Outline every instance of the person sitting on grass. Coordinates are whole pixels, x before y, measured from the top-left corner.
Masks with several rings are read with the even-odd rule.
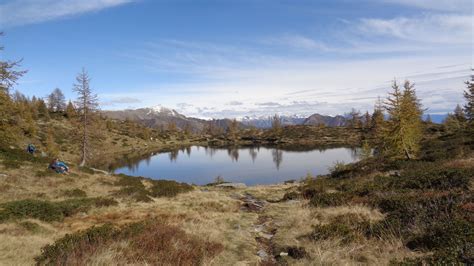
[[[69,167],[63,162],[56,158],[50,163],[49,168],[50,169],[54,170],[57,173],[64,174],[68,174],[69,172]]]
[[[31,144],[28,144],[27,148],[27,152],[33,155],[35,153],[36,149],[36,148],[33,144],[29,143]]]

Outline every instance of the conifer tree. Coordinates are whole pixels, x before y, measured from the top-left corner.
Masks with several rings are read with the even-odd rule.
[[[361,128],[362,126],[361,115],[360,111],[357,110],[353,108],[349,114],[349,126],[353,128]]]
[[[281,118],[277,115],[279,114],[275,114],[271,120],[272,130],[275,134],[279,134],[281,131],[281,123],[282,125]]]
[[[396,81],[394,81],[392,87],[392,91],[386,102],[385,107],[389,115],[388,128],[385,135],[386,151],[391,155],[397,157],[402,156],[408,159],[412,159],[416,157],[419,151],[422,134],[422,121],[421,117],[423,112],[415,91],[414,89],[414,85],[407,81],[404,84],[404,90],[402,91]]]
[[[20,65],[22,60],[14,61],[6,61],[0,60],[0,91],[2,95],[0,97],[4,98],[9,95],[10,89],[17,83],[18,79],[22,77],[27,71],[23,70],[16,70]],[[0,51],[4,51],[4,47],[0,46]],[[0,38],[3,34],[3,32],[0,32]]]
[[[238,128],[239,127],[238,123],[236,119],[233,119],[228,126],[226,134],[227,134],[227,137],[233,140],[235,140],[237,138]]]
[[[61,112],[65,111],[66,107],[65,97],[61,90],[58,88],[57,88],[49,95],[48,96],[48,107],[51,112]]]
[[[467,89],[464,92],[464,96],[467,102],[464,106],[464,110],[466,118],[470,125],[474,126],[474,74],[471,75],[471,80],[466,82]]]
[[[366,113],[364,115],[364,128],[366,129],[370,129],[371,127],[371,122],[372,118],[369,112],[367,110]]]
[[[382,137],[383,128],[384,124],[384,111],[382,102],[380,98],[379,98],[375,105],[373,115],[372,113],[371,126],[371,136],[377,140],[380,140]]]
[[[43,119],[47,121],[50,119],[49,111],[46,105],[46,104],[43,99],[38,99],[37,103],[37,107],[36,107],[38,112],[38,116]]]
[[[80,166],[85,166],[91,154],[91,139],[93,134],[92,130],[94,125],[93,123],[95,114],[98,109],[98,99],[97,95],[93,93],[90,87],[90,79],[88,74],[83,67],[82,72],[77,75],[76,80],[73,89],[78,95],[76,102],[77,110],[79,119],[79,123],[78,123],[81,136],[81,161]]]
[[[167,131],[171,133],[176,133],[177,131],[177,127],[176,123],[172,121],[173,122],[169,122],[167,126]]]
[[[51,157],[56,158],[54,157],[58,157],[59,153],[59,146],[55,141],[54,136],[51,129],[48,129],[46,133],[46,138],[44,143],[46,150],[47,154]]]
[[[66,108],[66,117],[70,119],[75,118],[77,114],[74,106],[72,102],[70,101],[69,101]]]
[[[454,110],[454,118],[458,120],[460,123],[464,123],[466,120],[466,116],[462,107],[458,104]]]
[[[15,134],[13,128],[16,124],[16,120],[12,118],[15,113],[13,103],[9,94],[10,91],[17,82],[17,80],[23,76],[27,72],[22,70],[17,70],[18,67],[20,67],[21,60],[17,61],[5,61],[1,59],[3,57],[0,57],[0,144],[6,144],[10,142],[14,138]],[[4,50],[3,46],[0,46],[0,52]],[[0,31],[0,36],[4,35]]]

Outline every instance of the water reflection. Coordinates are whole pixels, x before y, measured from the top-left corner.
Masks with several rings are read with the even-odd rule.
[[[113,164],[109,164],[109,169],[118,173],[140,176],[145,176],[158,179],[171,179],[189,183],[202,184],[211,183],[216,176],[222,176],[226,181],[241,182],[248,184],[269,184],[302,177],[309,173],[315,176],[328,173],[328,168],[333,166],[335,162],[343,162],[348,163],[359,159],[359,149],[343,148],[334,148],[326,149],[318,147],[313,149],[302,147],[279,148],[273,147],[238,147],[218,148],[194,146],[161,153],[149,153],[140,157],[125,156]]]

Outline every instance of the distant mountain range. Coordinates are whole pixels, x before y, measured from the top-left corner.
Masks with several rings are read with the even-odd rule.
[[[231,121],[230,119],[221,119],[209,121],[197,118],[187,117],[177,112],[176,110],[167,108],[160,106],[149,108],[130,109],[115,111],[102,111],[102,114],[109,118],[120,120],[130,120],[151,128],[167,128],[170,123],[174,123],[179,129],[189,128],[196,132],[201,131],[210,123],[217,127],[225,129],[227,128]]]
[[[179,113],[175,110],[159,106],[149,108],[129,109],[117,111],[102,111],[102,114],[112,119],[127,120],[138,122],[148,127],[155,128],[165,128],[171,123],[175,123],[178,129],[190,128],[196,132],[201,131],[210,123],[219,128],[226,129],[232,120],[228,119],[215,119],[211,121],[197,118],[188,117]],[[330,127],[344,126],[347,122],[347,118],[341,115],[333,116],[322,115],[316,113],[308,117],[304,117],[296,115],[292,116],[280,116],[281,121],[283,126],[290,125],[323,125]],[[252,117],[246,116],[238,120],[241,127],[271,128],[272,124],[272,116]],[[431,115],[432,122],[441,123],[446,117],[446,115]],[[426,119],[426,115],[423,117]]]
[[[308,117],[294,116],[280,116],[281,121],[283,126],[290,125],[324,125],[330,127],[340,126],[344,126],[346,122],[346,118],[342,116],[329,116],[318,114],[314,114]],[[272,125],[272,117],[261,117],[255,118],[245,117],[240,120],[244,125],[253,126],[259,128],[270,128]]]

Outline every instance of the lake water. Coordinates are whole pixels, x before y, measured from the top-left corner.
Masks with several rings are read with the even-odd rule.
[[[308,173],[314,176],[329,173],[328,169],[337,162],[351,163],[358,160],[357,150],[349,148],[341,148],[319,149],[302,151],[260,147],[252,148],[247,147],[231,148],[216,148],[192,146],[177,151],[151,154],[145,158],[128,162],[126,166],[114,169],[114,173],[123,173],[128,175],[149,177],[155,179],[165,179],[201,185],[207,184],[215,181],[216,177],[219,176],[230,182],[240,182],[248,185],[280,183],[287,180],[304,178]]]

